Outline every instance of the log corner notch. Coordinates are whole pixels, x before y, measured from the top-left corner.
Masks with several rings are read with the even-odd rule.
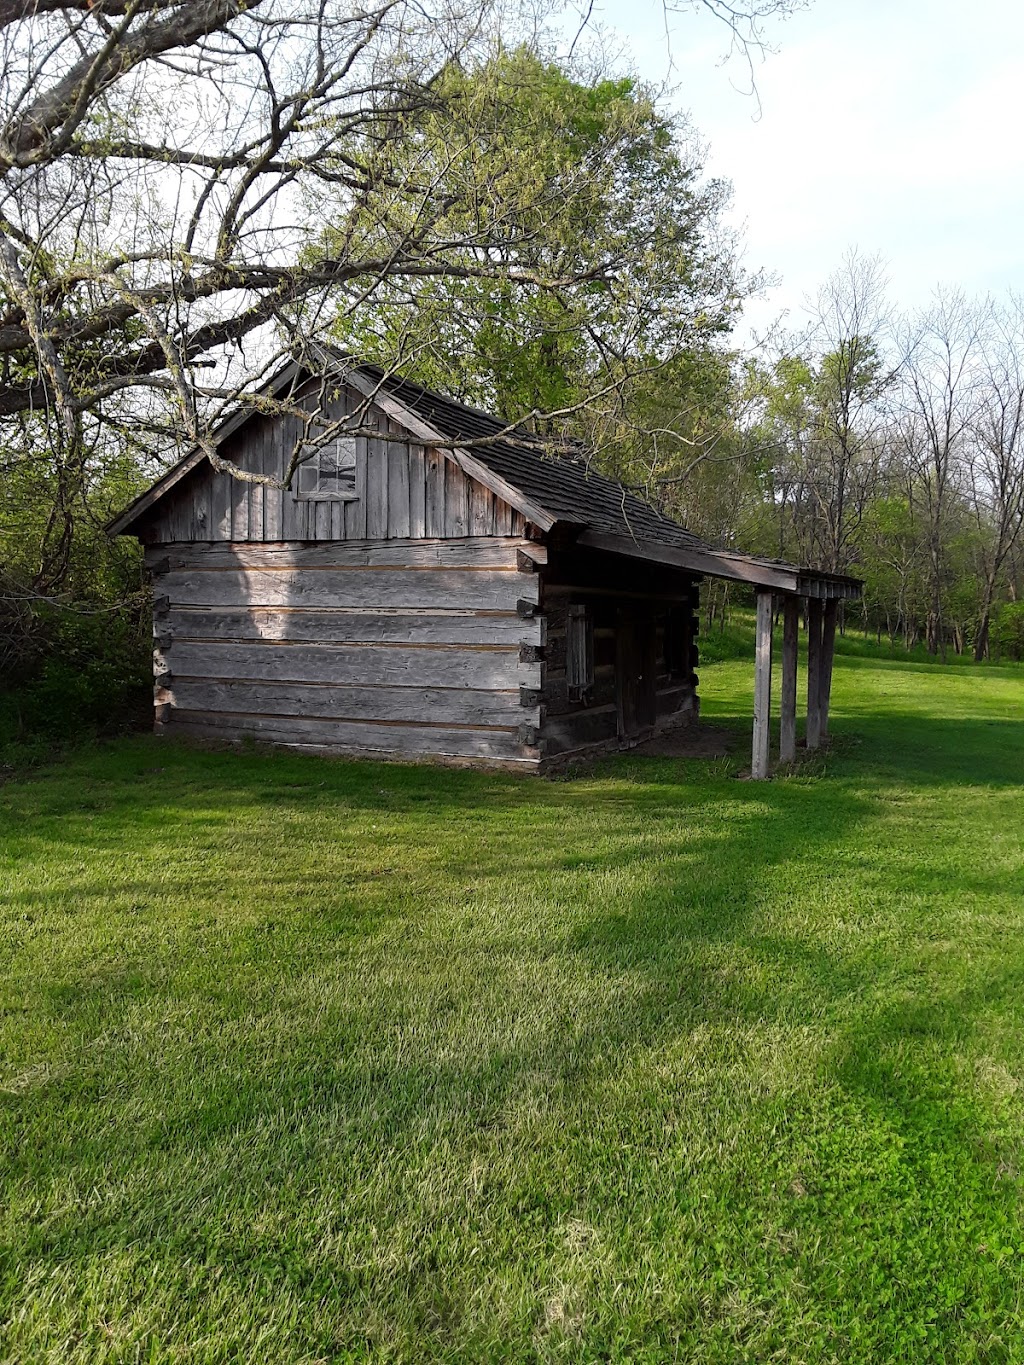
[[[810,751],[818,749],[827,738],[838,607],[837,597],[809,595],[805,598],[808,636],[806,748]],[[754,707],[751,777],[761,781],[770,775],[770,710],[772,675],[772,634],[777,595],[763,588],[757,594]],[[780,733],[780,763],[793,764],[796,756],[796,714],[800,596],[786,593],[782,596],[783,628]]]

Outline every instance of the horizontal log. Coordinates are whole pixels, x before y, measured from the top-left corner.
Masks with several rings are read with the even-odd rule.
[[[522,621],[516,614],[476,613],[441,611],[401,612],[366,612],[341,608],[198,608],[176,607],[161,624],[161,635],[169,631],[173,638],[322,642],[326,644],[352,642],[495,645],[518,648],[532,646],[539,648],[543,637],[543,617]]]
[[[497,568],[518,569],[524,556],[534,565],[547,563],[546,548],[518,537],[470,537],[454,539],[414,540],[358,540],[354,541],[249,543],[183,542],[155,546],[145,551],[147,564],[168,560],[168,568],[179,571],[194,567],[213,568],[320,568],[343,567],[412,568]]]
[[[539,724],[539,710],[524,714],[518,692],[461,688],[437,688],[261,682],[244,680],[180,679],[174,683],[171,695],[176,709],[225,713],[259,714],[332,719],[395,721],[510,727],[526,723]]]
[[[616,692],[614,668],[602,668],[595,670],[594,684],[588,690],[586,702],[575,696],[570,697],[565,672],[555,672],[549,667],[544,679],[544,701],[547,714],[552,717],[593,710],[615,702]]]
[[[329,683],[355,685],[360,684],[509,690],[525,685],[540,687],[541,665],[519,664],[518,651],[484,648],[351,645],[320,645],[177,640],[167,661],[156,659],[155,671],[170,671],[171,663],[176,677]]]
[[[617,709],[613,704],[600,707],[590,708],[557,718],[546,717],[541,731],[544,754],[551,756],[595,744],[607,742],[616,739],[618,727]]]
[[[546,581],[544,594],[545,608],[553,618],[560,607],[563,613],[568,599],[587,597],[627,602],[654,603],[673,605],[689,601],[689,589],[682,585],[678,590],[658,591],[638,588],[631,590],[581,582],[565,583]]]
[[[345,606],[367,608],[460,608],[466,610],[516,610],[517,600],[526,597],[536,604],[539,578],[520,575],[516,570],[439,570],[346,568],[340,569],[193,569],[171,572],[161,580],[163,590],[173,605],[308,607]]]
[[[659,718],[669,717],[692,709],[694,700],[694,692],[689,684],[682,684],[656,692],[656,713]]]
[[[345,721],[267,716],[226,716],[209,712],[176,710],[166,733],[221,740],[251,738],[274,744],[310,746],[357,754],[374,753],[412,757],[440,756],[522,761],[536,764],[540,754],[521,743],[516,730],[480,730],[395,724],[391,725]]]

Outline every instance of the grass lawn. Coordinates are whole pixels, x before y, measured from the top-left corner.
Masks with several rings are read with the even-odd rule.
[[[574,782],[255,754],[200,753],[142,737],[92,749],[0,789],[0,1362],[22,1362],[953,1361],[1024,1361],[1024,671],[938,666],[848,656],[836,660],[833,755],[821,770],[762,785],[734,779],[743,762],[619,759]],[[748,725],[752,666],[727,660],[701,671],[706,717]]]

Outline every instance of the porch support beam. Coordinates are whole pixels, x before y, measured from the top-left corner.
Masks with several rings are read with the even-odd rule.
[[[758,591],[757,596],[755,661],[754,716],[751,777],[756,780],[766,779],[769,774],[770,744],[770,715],[772,659],[772,632],[774,597],[772,591]]]
[[[827,739],[829,731],[829,713],[838,605],[838,600],[830,599],[824,603],[823,611],[819,709],[820,715],[820,733],[822,740]]]
[[[808,654],[807,675],[807,717],[806,744],[808,750],[819,749],[821,741],[821,711],[823,612],[821,599],[811,597],[807,599]]]
[[[780,736],[780,761],[784,764],[794,763],[796,755],[796,717],[799,617],[800,602],[796,596],[788,595],[784,598],[783,609],[784,622],[781,691]]]

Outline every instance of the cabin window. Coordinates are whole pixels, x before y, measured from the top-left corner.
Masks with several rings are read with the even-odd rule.
[[[351,501],[356,499],[356,438],[343,436],[313,451],[304,460],[297,470],[297,495],[303,499],[327,499]]]
[[[593,619],[584,604],[570,604],[567,623],[567,681],[569,698],[576,700],[584,700],[594,683],[594,636]]]

